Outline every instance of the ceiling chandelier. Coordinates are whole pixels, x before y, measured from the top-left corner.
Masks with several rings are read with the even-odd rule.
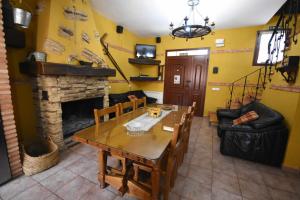
[[[210,23],[208,17],[203,18],[202,16],[197,9],[197,5],[199,5],[199,0],[188,0],[188,4],[191,8],[191,12],[189,18],[187,15],[183,20],[183,24],[175,29],[173,23],[170,24],[170,29],[171,31],[170,36],[174,39],[176,38],[174,37],[182,38],[186,38],[186,40],[190,39],[191,38],[201,37],[201,39],[205,39],[203,37],[208,34],[212,32],[212,30],[215,26],[215,22]],[[202,25],[200,24],[195,24],[195,14],[198,14],[202,19],[204,23]],[[192,18],[193,22],[192,24],[189,23],[191,18]]]

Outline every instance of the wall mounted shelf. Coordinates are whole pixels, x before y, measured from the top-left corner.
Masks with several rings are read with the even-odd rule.
[[[143,77],[145,76],[141,77],[139,76],[137,77],[130,77],[130,81],[159,81],[158,78],[159,77]]]
[[[144,58],[146,59],[136,58],[130,58],[129,57],[128,62],[132,64],[145,65],[158,65],[162,62],[159,60],[148,59]]]

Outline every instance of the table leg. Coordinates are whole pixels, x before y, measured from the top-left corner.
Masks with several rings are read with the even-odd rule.
[[[98,157],[99,169],[98,179],[100,183],[100,188],[105,188],[105,182],[106,166],[107,156],[105,151],[101,149],[99,149]]]
[[[160,181],[160,171],[159,164],[157,167],[157,165],[153,167],[152,176],[152,199],[154,200],[158,200],[159,198]]]

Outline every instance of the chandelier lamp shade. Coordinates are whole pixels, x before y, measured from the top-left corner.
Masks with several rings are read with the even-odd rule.
[[[183,20],[183,24],[182,25],[175,28],[173,23],[170,24],[170,28],[171,32],[170,35],[174,40],[176,37],[181,38],[186,38],[186,40],[193,38],[201,37],[201,39],[204,39],[204,35],[205,36],[211,33],[215,26],[215,22],[210,23],[209,18],[207,17],[203,18],[199,11],[198,12],[197,7],[199,4],[199,0],[188,0],[188,4],[191,8],[191,12],[189,17],[186,16]],[[201,24],[196,24],[195,21],[196,14],[198,14],[203,21],[203,23]],[[194,21],[191,24],[190,21]]]

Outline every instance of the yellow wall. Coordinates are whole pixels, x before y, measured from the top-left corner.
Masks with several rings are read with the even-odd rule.
[[[116,24],[104,17],[92,8],[88,0],[86,4],[82,1],[63,0],[59,1],[52,1],[47,7],[39,16],[39,29],[38,36],[37,49],[47,52],[47,62],[68,63],[68,56],[72,54],[78,55],[79,59],[87,60],[81,56],[81,51],[86,48],[92,51],[104,59],[105,63],[112,68],[114,68],[106,55],[104,55],[99,39],[95,37],[95,32],[99,32],[101,36],[105,33],[109,33],[105,41],[113,46],[117,46],[117,48],[111,48],[109,45],[109,50],[129,80],[131,74],[138,74],[138,69],[128,63],[128,58],[133,56],[134,47],[137,42],[138,38],[137,36],[125,29],[123,34],[116,34]],[[88,21],[76,21],[76,23],[72,20],[66,18],[63,13],[63,8],[76,6],[76,10],[84,11],[88,16]],[[44,48],[44,41],[48,38],[58,42],[63,45],[66,49],[60,56]],[[131,89],[137,89],[135,84],[128,85],[127,83],[111,83],[111,93],[125,92]],[[65,26],[74,30],[75,38],[67,39],[58,35],[58,26]],[[89,44],[81,41],[81,32],[86,32],[89,36],[91,40]],[[122,80],[121,76],[117,71],[117,76],[109,79],[112,80]],[[126,52],[126,50],[130,50],[132,52]],[[71,64],[77,64],[76,61]]]
[[[29,29],[19,29],[25,32],[26,40],[26,47],[21,49],[7,47],[8,70],[9,70],[10,81],[12,89],[12,94],[14,109],[14,114],[16,122],[17,132],[20,140],[26,143],[28,141],[36,136],[36,131],[35,127],[36,121],[35,114],[32,97],[32,93],[30,81],[29,77],[24,75],[19,72],[19,62],[24,61],[29,52],[35,49],[36,40],[36,34],[37,20],[36,16],[33,16]],[[26,9],[30,8],[33,9],[35,8],[36,0],[27,0],[26,3],[28,5],[21,4],[17,4],[17,6]]]

